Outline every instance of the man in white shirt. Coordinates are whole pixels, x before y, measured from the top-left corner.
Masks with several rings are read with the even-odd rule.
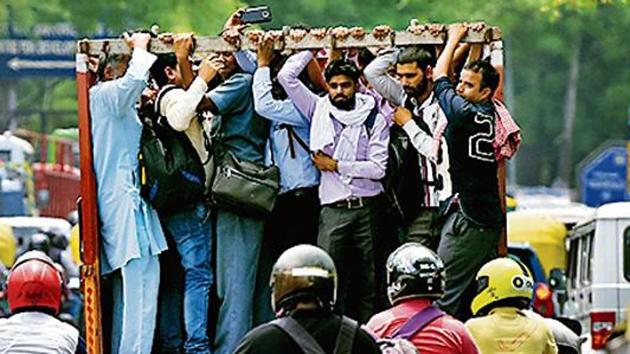
[[[181,264],[184,269],[184,324],[186,335],[184,346],[185,353],[210,353],[210,342],[207,335],[209,299],[210,288],[212,284],[211,251],[212,244],[211,233],[211,223],[208,206],[201,197],[198,202],[188,205],[182,205],[181,209],[162,212],[160,216],[165,227],[181,258]],[[155,104],[155,109],[160,116],[165,117],[168,125],[175,131],[184,133],[197,153],[202,164],[208,165],[207,137],[197,109],[208,88],[207,83],[215,77],[221,65],[217,60],[206,59],[201,63],[197,77],[194,76],[189,58],[193,47],[192,35],[188,35],[176,36],[174,40],[174,53],[160,54],[151,69],[152,78],[160,89]],[[180,350],[178,340],[172,341],[172,333],[178,333],[179,313],[176,309],[170,308],[160,314],[160,337],[158,341],[162,350]],[[172,295],[164,294],[163,299]],[[181,308],[181,304],[173,304]],[[209,175],[206,171],[206,180]]]
[[[86,353],[86,346],[77,329],[70,325],[61,321],[56,317],[60,312],[62,297],[62,277],[51,259],[41,251],[29,251],[19,258],[15,263],[8,277],[7,284],[8,302],[12,315],[8,318],[0,319],[0,353],[43,353],[82,354]]]
[[[439,242],[438,209],[440,202],[446,200],[451,195],[450,178],[448,171],[448,155],[446,144],[434,139],[436,128],[445,118],[432,91],[432,68],[435,64],[435,57],[428,51],[419,47],[408,47],[383,53],[371,62],[364,71],[364,75],[377,92],[397,107],[393,117],[394,124],[391,129],[390,148],[403,149],[398,155],[403,156],[397,164],[389,163],[391,169],[398,165],[401,176],[399,182],[394,181],[396,190],[394,197],[398,199],[396,203],[399,207],[402,220],[400,227],[402,242],[419,242],[435,251]],[[387,73],[390,66],[395,66],[396,80]],[[413,146],[416,156],[412,159],[405,146]]]

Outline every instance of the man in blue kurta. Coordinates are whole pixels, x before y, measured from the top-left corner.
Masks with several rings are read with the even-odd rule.
[[[90,109],[92,120],[91,132],[93,139],[94,168],[97,180],[99,213],[101,225],[101,271],[103,275],[111,274],[113,278],[113,303],[112,354],[149,354],[151,350],[156,316],[160,269],[158,259],[159,253],[166,249],[166,244],[156,211],[139,196],[139,179],[138,156],[142,126],[136,112],[135,105],[146,86],[150,68],[157,57],[147,52],[150,35],[135,33],[131,37],[125,36],[127,43],[132,49],[132,56],[110,55],[101,65],[99,72],[99,83],[90,89]]]

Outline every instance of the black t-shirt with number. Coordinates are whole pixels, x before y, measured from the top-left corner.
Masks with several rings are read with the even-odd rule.
[[[434,81],[434,92],[448,121],[448,125],[444,134],[449,148],[450,169],[454,193],[458,193],[461,207],[465,215],[477,223],[488,226],[495,227],[501,226],[504,218],[501,208],[498,190],[497,166],[493,145],[495,135],[494,108],[491,102],[475,104],[457,95],[453,85],[445,76]]]

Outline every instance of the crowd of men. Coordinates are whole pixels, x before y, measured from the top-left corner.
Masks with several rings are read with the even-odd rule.
[[[97,82],[90,90],[90,108],[101,227],[102,273],[113,282],[111,353],[232,353],[252,327],[322,303],[370,328],[382,337],[393,334],[392,317],[400,324],[435,301],[438,321],[428,325],[452,329],[450,341],[458,344],[447,352],[477,353],[477,346],[461,322],[471,318],[471,302],[477,291],[475,276],[482,266],[495,257],[504,216],[500,204],[497,173],[499,127],[493,96],[499,84],[499,73],[475,46],[459,43],[468,31],[481,30],[480,25],[450,25],[446,45],[330,52],[322,71],[315,51],[288,53],[273,50],[274,34],[259,35],[257,52],[215,53],[193,64],[194,41],[192,35],[171,36],[174,53],[153,55],[147,51],[151,35],[140,32],[125,36],[133,55],[109,55],[100,59]],[[205,170],[205,186],[212,184],[214,150],[208,147],[217,142],[238,161],[278,166],[281,189],[271,213],[264,218],[208,202],[205,198],[158,212],[140,193],[140,186],[145,177],[139,168],[139,152],[143,128],[142,113],[152,109],[168,128],[186,135]],[[316,245],[331,256],[325,268],[336,275],[333,299],[290,297],[290,301],[277,294],[278,274],[273,264],[284,251],[300,244]],[[446,275],[432,280],[429,293],[407,292],[403,283],[395,284],[385,259],[402,244],[402,257],[394,263],[403,274],[408,259],[430,258],[434,273],[443,267]],[[356,338],[355,347],[331,340],[321,344],[328,353],[336,345],[347,345],[362,353],[379,351],[373,339],[337,318],[312,322],[305,327],[344,328]],[[226,40],[239,36],[242,24],[239,11],[229,19],[223,32]],[[270,352],[248,335],[241,352]],[[286,263],[307,261],[314,250],[308,247],[303,255],[289,255]],[[340,27],[332,33],[339,40],[358,34]],[[374,30],[374,36],[388,36],[390,29],[381,25]],[[319,277],[308,272],[316,267],[308,262],[301,268],[309,278]],[[295,29],[290,33],[297,41],[307,32]],[[390,312],[373,316],[391,305],[397,305]],[[399,302],[408,297],[419,301]],[[273,342],[281,347],[284,339]]]

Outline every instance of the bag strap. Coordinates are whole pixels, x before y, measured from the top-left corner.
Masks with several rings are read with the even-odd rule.
[[[400,338],[409,339],[418,332],[420,331],[430,323],[436,319],[440,317],[445,315],[445,313],[439,309],[431,305],[420,311],[413,316],[408,320],[404,324],[399,330],[395,332],[392,338]]]
[[[296,320],[289,316],[285,316],[272,321],[271,324],[277,326],[290,336],[302,350],[306,354],[326,354],[319,344]]]
[[[154,105],[154,112],[159,116],[161,116],[160,107],[161,102],[165,94],[173,90],[179,88],[175,85],[171,84],[167,84],[160,89],[155,100]]]
[[[296,158],[295,148],[293,143],[294,139],[306,152],[310,153],[310,148],[308,144],[296,133],[293,127],[287,124],[281,124],[279,127],[286,130],[288,135],[290,153],[292,158]]]
[[[348,317],[342,316],[342,319],[339,332],[336,341],[334,352],[334,354],[349,354],[352,352],[352,348],[358,327],[358,323]]]
[[[364,122],[366,129],[368,137],[371,137],[371,132],[376,120],[376,118],[379,112],[379,109],[376,104],[375,105]]]

